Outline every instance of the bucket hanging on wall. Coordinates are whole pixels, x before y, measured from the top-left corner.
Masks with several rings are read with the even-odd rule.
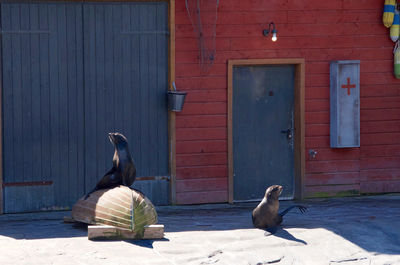
[[[168,110],[171,111],[178,112],[182,111],[185,99],[187,92],[178,91],[177,92],[176,87],[174,82],[172,82],[174,90],[166,92],[168,93]]]

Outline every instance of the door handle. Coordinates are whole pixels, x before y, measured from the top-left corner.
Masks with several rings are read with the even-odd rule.
[[[286,130],[281,130],[281,133],[286,134],[288,139],[292,139],[293,135],[292,134],[292,129],[288,129]]]

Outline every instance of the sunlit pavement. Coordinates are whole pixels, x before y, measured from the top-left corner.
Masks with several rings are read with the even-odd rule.
[[[251,211],[257,204],[251,203],[230,205],[224,204],[189,206],[179,206],[157,207],[160,223],[165,225],[165,238],[161,240],[117,241],[88,241],[86,227],[63,223],[63,216],[69,215],[69,212],[60,212],[4,215],[0,216],[0,264],[159,264],[308,264],[400,264],[400,195],[379,196],[310,200],[301,203],[309,208],[305,214],[301,214],[299,210],[294,210],[285,216],[282,228],[273,235],[265,236],[265,231],[252,228],[251,219]],[[281,209],[295,203],[290,201],[281,202]]]

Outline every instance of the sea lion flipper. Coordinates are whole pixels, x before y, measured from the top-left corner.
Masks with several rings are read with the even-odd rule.
[[[86,200],[90,195],[91,194],[97,190],[97,187],[96,187],[90,191],[85,195],[84,200]]]
[[[120,183],[116,175],[117,171],[115,167],[112,167],[102,178],[96,185],[97,190],[98,189],[102,189],[107,188],[111,185]]]
[[[276,233],[278,229],[278,226],[274,226],[272,227],[267,228],[265,229],[266,233],[265,231],[264,236],[268,236],[272,235]]]
[[[303,213],[304,213],[308,210],[307,207],[299,205],[298,207],[302,214]]]
[[[115,175],[116,170],[115,167],[112,167],[101,179],[96,185],[95,188],[94,188],[86,194],[84,200],[86,200],[90,195],[92,193],[98,190],[106,188],[111,186],[110,185],[115,181],[116,178]]]
[[[307,207],[300,205],[295,205],[291,206],[280,213],[278,214],[283,217],[286,214],[291,210],[294,208],[298,208],[299,209],[301,213],[303,213],[307,211]]]

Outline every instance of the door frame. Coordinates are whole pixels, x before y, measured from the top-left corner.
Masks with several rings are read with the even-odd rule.
[[[168,27],[169,31],[168,50],[168,90],[173,90],[172,83],[175,82],[175,0],[102,0],[39,0],[37,1],[50,2],[58,2],[62,1],[73,2],[136,2],[168,2]],[[176,147],[175,149],[176,141],[176,132],[175,125],[176,123],[175,112],[171,111],[168,111],[168,146],[169,144],[168,160],[169,170],[170,204],[176,204]],[[4,194],[3,171],[3,150],[2,141],[3,137],[2,133],[3,129],[2,116],[2,95],[3,91],[2,82],[2,55],[0,52],[0,215],[4,213]],[[2,50],[2,35],[0,32],[0,50]],[[26,0],[19,0],[22,2],[29,2]]]
[[[237,66],[288,65],[295,65],[294,96],[294,162],[294,199],[304,199],[304,193],[305,161],[305,124],[304,120],[305,104],[305,60],[302,58],[295,58],[293,59],[242,59],[228,60],[228,111],[228,192],[228,199],[229,203],[234,203],[233,192],[234,183],[233,160],[233,123],[232,125],[233,116],[233,68]]]

